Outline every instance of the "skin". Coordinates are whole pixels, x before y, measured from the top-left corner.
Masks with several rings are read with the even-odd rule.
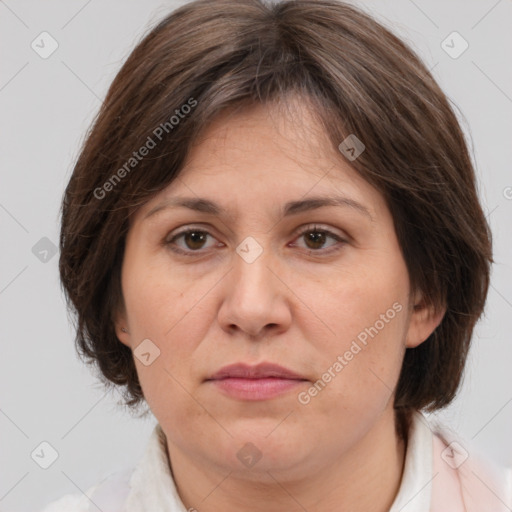
[[[420,293],[411,293],[408,272],[394,231],[393,220],[382,194],[365,181],[330,144],[303,103],[289,102],[288,115],[271,106],[257,106],[229,116],[225,113],[209,125],[190,152],[179,177],[135,213],[127,238],[122,273],[124,308],[115,321],[118,339],[134,351],[143,339],[150,339],[161,353],[148,367],[134,358],[145,398],[167,437],[168,454],[178,491],[186,507],[201,511],[320,511],[383,512],[389,509],[399,489],[406,449],[395,433],[393,398],[406,347],[414,347],[425,341],[443,317],[423,305]],[[224,365],[242,361],[252,365],[267,360],[291,369],[307,378],[293,390],[268,400],[250,401],[229,397],[205,380]],[[298,394],[308,390],[347,351],[358,334],[374,324],[396,303],[403,307],[307,404],[299,403]],[[282,218],[279,208],[289,201],[329,195],[344,196],[363,205],[369,214],[351,206],[328,206]],[[168,199],[179,196],[208,198],[229,210],[229,215],[221,216],[179,208],[158,208]],[[263,252],[250,264],[235,251],[248,236],[255,238]],[[250,441],[262,456],[251,468],[242,464],[236,454]],[[202,238],[183,236],[171,242],[172,237],[186,226],[209,233]],[[310,236],[313,225],[332,232],[344,241],[339,242],[328,234],[318,241]],[[177,254],[171,247],[186,250],[190,256]]]

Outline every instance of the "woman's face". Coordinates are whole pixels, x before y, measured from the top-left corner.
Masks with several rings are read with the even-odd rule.
[[[227,118],[219,116],[191,151],[180,177],[137,212],[127,237],[121,280],[126,310],[116,323],[119,339],[134,350],[137,371],[146,400],[166,434],[171,449],[210,467],[251,472],[310,471],[350,452],[371,431],[392,420],[393,394],[406,348],[420,344],[437,325],[421,308],[415,309],[416,298],[411,296],[407,269],[394,231],[393,220],[381,194],[361,178],[327,142],[306,110],[295,104],[300,115],[293,121],[262,105]],[[303,379],[209,380],[220,368],[237,363],[256,365],[263,362],[275,363],[292,371]],[[186,198],[190,207],[173,205],[174,200]],[[328,197],[339,202],[313,208]]]

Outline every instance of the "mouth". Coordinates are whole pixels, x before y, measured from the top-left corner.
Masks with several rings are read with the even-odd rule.
[[[218,390],[231,397],[243,400],[267,400],[278,396],[284,393],[289,392],[308,381],[305,377],[291,370],[272,363],[264,363],[254,366],[250,366],[244,363],[238,363],[224,367],[209,378],[205,382],[211,382]]]

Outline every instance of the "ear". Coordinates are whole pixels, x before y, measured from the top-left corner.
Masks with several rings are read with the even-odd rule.
[[[436,307],[426,304],[421,293],[417,292],[414,297],[411,306],[412,310],[410,314],[410,321],[406,339],[406,348],[415,348],[425,341],[431,335],[441,322],[446,312],[446,306],[442,306],[436,311]]]
[[[126,315],[124,311],[119,311],[115,316],[115,320],[114,322],[116,335],[120,342],[127,346],[131,349],[131,337],[128,326]]]

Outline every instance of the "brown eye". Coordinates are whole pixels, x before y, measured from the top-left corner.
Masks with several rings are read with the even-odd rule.
[[[201,249],[205,242],[207,236],[208,236],[205,232],[195,231],[190,231],[183,234],[183,239],[188,248],[193,249]]]
[[[305,245],[304,249],[307,249],[311,252],[326,253],[341,248],[344,244],[347,241],[332,231],[315,226],[310,226],[303,230],[298,234],[298,238],[305,240]],[[332,243],[326,247],[325,245],[329,239],[333,240],[339,244]]]
[[[307,244],[309,248],[314,249],[321,249],[325,242],[326,238],[325,232],[316,231],[312,231],[305,234],[306,245]]]
[[[214,238],[206,231],[194,228],[190,228],[188,229],[176,234],[170,239],[165,242],[174,251],[183,254],[191,255],[191,253],[198,252],[202,249],[204,249],[208,237]],[[175,243],[180,239],[184,240],[182,244]]]

